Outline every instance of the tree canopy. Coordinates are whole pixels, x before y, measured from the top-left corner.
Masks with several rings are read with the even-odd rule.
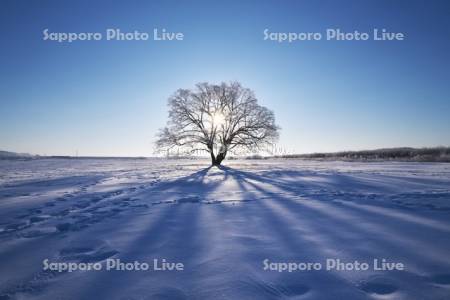
[[[166,127],[160,130],[156,145],[159,150],[170,150],[176,148],[184,153],[191,153],[199,150],[209,152],[213,165],[220,165],[228,152],[245,151],[256,151],[273,142],[278,138],[279,127],[275,124],[275,117],[273,112],[265,107],[258,104],[254,92],[237,82],[217,84],[201,83],[197,84],[193,90],[185,89],[179,89],[168,99],[169,113],[169,119]]]

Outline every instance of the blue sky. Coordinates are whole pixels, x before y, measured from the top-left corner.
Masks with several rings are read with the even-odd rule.
[[[282,129],[279,144],[288,151],[300,153],[323,151],[353,150],[389,147],[450,145],[450,59],[450,5],[448,1],[216,1],[96,1],[6,1],[0,3],[1,42],[0,55],[0,149],[50,155],[100,155],[147,156],[152,155],[154,137],[158,129],[164,126],[167,119],[167,99],[177,88],[189,88],[198,82],[240,81],[245,86],[254,90],[260,102],[273,110]],[[104,32],[106,28],[120,28],[123,32],[136,30],[150,32],[155,28],[184,33],[185,40],[174,42],[136,41],[79,41],[68,44],[42,40],[44,28],[52,32]],[[328,28],[339,28],[344,31],[371,32],[375,27],[405,33],[405,41],[308,41],[284,43],[263,40],[263,31],[266,27],[272,32],[323,32]]]

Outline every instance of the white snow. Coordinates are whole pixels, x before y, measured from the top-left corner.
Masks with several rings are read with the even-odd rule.
[[[450,164],[382,162],[378,163],[339,162],[320,162],[296,160],[230,160],[221,168],[207,168],[208,161],[192,160],[131,159],[40,159],[26,161],[0,160],[0,299],[325,299],[450,299]],[[325,263],[326,259],[339,259],[344,262],[371,262],[384,259],[390,262],[402,263],[406,270],[388,271],[356,271],[318,270],[286,272],[264,270],[263,261],[304,263],[315,262]],[[96,270],[61,272],[42,269],[44,259],[57,263],[98,263],[104,267],[109,260],[118,259],[123,262],[145,262],[153,264],[153,260],[184,264],[184,271],[118,271]]]

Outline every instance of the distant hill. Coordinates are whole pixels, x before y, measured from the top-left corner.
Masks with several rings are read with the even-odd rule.
[[[26,153],[20,153],[5,151],[0,150],[0,159],[30,159],[35,157],[36,156]]]
[[[403,161],[432,162],[450,162],[450,147],[417,148],[401,147],[403,148],[391,148],[371,150],[355,151],[346,151],[331,153],[322,153],[300,154],[276,156],[276,157],[287,158],[314,159],[312,160],[335,160],[358,161],[380,161],[384,160]]]

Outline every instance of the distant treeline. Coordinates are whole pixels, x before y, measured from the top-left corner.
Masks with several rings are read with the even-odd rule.
[[[382,160],[405,161],[432,162],[450,162],[450,147],[417,148],[401,147],[403,148],[394,148],[358,151],[346,151],[331,153],[323,153],[301,154],[274,156],[280,158],[312,159],[317,160],[338,160],[361,161],[375,161]]]

